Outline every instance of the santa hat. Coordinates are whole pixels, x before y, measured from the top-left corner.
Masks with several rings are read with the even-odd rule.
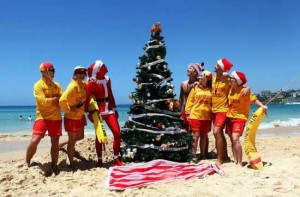
[[[231,75],[237,80],[238,85],[243,85],[247,82],[246,75],[245,77],[244,73],[236,71],[233,71]]]
[[[188,66],[189,69],[191,67],[195,69],[197,73],[197,77],[199,77],[203,70],[201,65],[203,64],[200,65],[199,63],[190,63]]]
[[[92,77],[92,75],[97,73],[104,64],[101,60],[96,60],[93,64],[88,67],[88,77]]]
[[[46,70],[54,67],[52,63],[50,62],[44,62],[40,64],[40,71],[46,71]]]
[[[231,67],[234,65],[225,58],[218,60],[217,63],[221,68],[223,70],[224,74],[228,74],[227,73],[231,68]]]

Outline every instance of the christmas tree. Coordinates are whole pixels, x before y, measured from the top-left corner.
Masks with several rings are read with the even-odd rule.
[[[128,120],[122,128],[122,137],[121,156],[123,161],[128,162],[132,161],[136,162],[145,161],[150,161],[156,159],[164,159],[174,161],[179,161],[183,162],[192,160],[192,137],[191,133],[185,130],[180,114],[179,102],[175,99],[174,88],[172,84],[172,72],[168,69],[168,64],[165,60],[166,50],[164,39],[161,35],[161,24],[158,22],[151,27],[151,37],[145,46],[143,54],[139,57],[140,61],[136,67],[136,77],[132,79],[138,85],[134,92],[130,93],[129,97],[133,103],[130,107]]]

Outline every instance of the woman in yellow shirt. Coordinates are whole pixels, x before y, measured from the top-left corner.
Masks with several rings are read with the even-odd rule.
[[[267,110],[267,106],[264,106],[256,97],[253,93],[248,94],[246,95],[242,93],[243,86],[247,81],[246,77],[243,72],[233,71],[229,78],[230,79],[229,84],[231,87],[228,96],[228,107],[226,123],[226,132],[229,136],[231,141],[234,160],[236,164],[242,167],[242,147],[240,141],[240,137],[242,136],[245,125],[249,115],[250,108],[250,104],[254,104],[260,107],[263,107],[265,114]]]
[[[80,66],[75,67],[72,80],[68,86],[66,90],[62,95],[59,100],[59,104],[62,110],[65,112],[64,117],[64,123],[65,131],[68,132],[67,151],[68,156],[71,167],[73,163],[73,159],[75,151],[75,142],[84,138],[84,128],[87,124],[86,119],[84,113],[85,113],[84,108],[84,104],[86,100],[86,85],[84,81],[87,74],[85,68]]]
[[[203,73],[198,77],[199,81],[198,85],[195,86],[191,91],[188,97],[185,109],[189,122],[190,128],[193,133],[193,139],[194,137],[193,146],[193,152],[195,156],[196,154],[199,139],[200,137],[200,151],[201,159],[205,159],[205,152],[207,141],[207,135],[211,129],[211,115],[212,97],[211,88],[212,78],[212,74],[208,71],[203,71]]]

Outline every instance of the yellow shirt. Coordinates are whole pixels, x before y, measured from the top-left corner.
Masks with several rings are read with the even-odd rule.
[[[46,79],[42,77],[41,79],[34,84],[34,91],[33,93],[36,99],[36,120],[42,119],[49,120],[61,120],[61,114],[60,109],[58,103],[54,104],[53,105],[52,98],[55,97],[60,97],[62,93],[62,89],[59,83],[51,81],[46,81]]]
[[[213,113],[220,112],[227,112],[228,106],[228,102],[229,84],[229,77],[227,76],[222,76],[222,77],[217,79],[216,76],[213,76],[212,81],[212,111]]]
[[[65,113],[65,117],[69,119],[73,119],[77,120],[82,118],[85,112],[84,109],[84,104],[86,100],[86,85],[84,82],[80,82],[72,79],[66,90],[62,95],[59,100],[59,104],[61,108]],[[70,107],[76,109],[71,111]]]
[[[228,96],[228,106],[227,117],[232,118],[236,118],[246,120],[248,119],[250,108],[250,104],[254,102],[258,99],[256,97],[253,93],[249,92],[251,93],[247,95],[243,95],[242,96],[241,91],[243,88],[244,87],[239,87],[238,90],[235,90],[231,89]]]
[[[211,88],[203,89],[198,86],[197,86],[193,88],[189,94],[186,105],[185,110],[186,110],[186,114],[189,114],[190,119],[205,120],[211,120],[211,113],[212,97]]]

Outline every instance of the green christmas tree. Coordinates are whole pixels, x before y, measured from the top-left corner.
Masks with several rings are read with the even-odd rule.
[[[164,159],[173,161],[184,162],[192,160],[192,137],[191,133],[185,130],[180,115],[179,102],[175,99],[174,88],[172,84],[172,72],[168,69],[168,64],[165,60],[166,50],[164,39],[161,35],[162,30],[159,22],[151,27],[151,37],[145,46],[143,54],[139,57],[140,61],[136,67],[136,77],[132,79],[138,85],[134,92],[130,93],[129,97],[133,102],[128,113],[129,117],[122,129],[122,139],[121,156],[123,161],[130,162],[150,161],[156,159]]]

